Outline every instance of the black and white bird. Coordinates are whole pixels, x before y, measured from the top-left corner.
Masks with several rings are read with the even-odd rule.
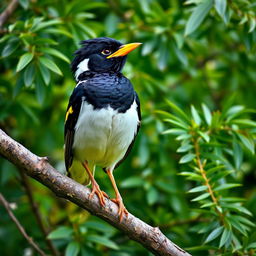
[[[101,205],[105,206],[105,198],[108,195],[100,189],[94,177],[95,166],[101,166],[109,177],[115,191],[116,197],[113,201],[117,203],[119,209],[118,213],[121,221],[124,214],[128,214],[115,182],[113,171],[127,156],[132,146],[140,127],[141,117],[139,99],[131,83],[121,72],[127,58],[127,54],[139,46],[141,43],[122,44],[118,41],[111,38],[103,37],[87,40],[81,42],[82,47],[75,52],[75,56],[71,66],[72,71],[76,79],[77,84],[70,98],[66,113],[65,124],[65,161],[66,169],[70,176],[79,182],[87,185],[92,183],[92,190],[90,197],[97,193]]]

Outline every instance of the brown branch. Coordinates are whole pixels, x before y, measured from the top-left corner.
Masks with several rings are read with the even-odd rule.
[[[8,19],[15,10],[17,8],[18,4],[18,0],[12,0],[7,7],[0,15],[0,28],[2,28],[7,19]]]
[[[117,205],[107,198],[105,207],[100,206],[97,195],[95,195],[89,200],[90,189],[78,183],[57,171],[48,163],[47,158],[42,158],[37,156],[5,134],[1,129],[0,131],[0,154],[2,155],[16,166],[22,170],[28,175],[37,180],[46,186],[58,196],[69,200],[84,209],[106,221],[129,236],[129,238],[138,242],[146,248],[156,255],[173,256],[189,256],[189,254],[169,240],[160,230],[158,227],[152,227],[129,213],[120,223],[119,218]]]
[[[51,240],[47,238],[48,233],[49,233],[44,224],[37,204],[34,199],[29,181],[27,175],[21,170],[19,170],[21,176],[21,180],[28,198],[33,214],[34,212],[35,217],[40,229],[41,229],[43,235],[46,243],[53,256],[58,256],[59,254],[55,247],[54,246]]]
[[[32,247],[42,256],[46,256],[46,255],[38,246],[33,240],[31,237],[29,237],[22,225],[20,223],[15,216],[12,211],[9,204],[2,194],[1,192],[0,195],[0,202],[2,203],[8,214],[17,227],[20,232]]]

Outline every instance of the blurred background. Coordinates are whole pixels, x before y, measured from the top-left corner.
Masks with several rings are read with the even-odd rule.
[[[37,155],[49,157],[52,165],[64,174],[63,147],[63,125],[67,103],[75,84],[70,68],[70,62],[81,40],[103,36],[112,37],[124,43],[139,42],[144,43],[141,47],[130,54],[123,72],[132,82],[140,98],[143,122],[133,150],[127,159],[114,173],[126,206],[131,213],[154,226],[158,226],[171,240],[195,255],[254,255],[256,236],[255,228],[252,224],[242,235],[236,235],[241,247],[234,249],[234,244],[230,243],[224,247],[214,243],[203,243],[208,236],[195,227],[208,225],[211,220],[203,211],[198,211],[199,205],[197,201],[191,202],[191,195],[186,192],[197,183],[178,174],[182,171],[187,171],[190,166],[178,164],[182,155],[176,152],[180,142],[170,135],[162,135],[163,131],[171,127],[163,122],[157,110],[171,111],[166,102],[166,98],[177,105],[188,114],[192,103],[198,110],[203,102],[212,111],[222,110],[224,104],[231,99],[233,105],[245,106],[246,109],[255,109],[256,81],[256,62],[255,53],[256,31],[255,2],[251,0],[187,0],[158,0],[110,0],[106,1],[68,0],[18,0],[14,9],[0,29],[0,128]],[[25,177],[12,165],[0,157],[0,190],[12,205],[14,213],[31,237],[50,255],[54,253],[47,244],[43,233],[34,215],[28,195],[28,190],[33,191],[33,200],[39,211],[46,233],[50,232],[49,238],[62,255],[109,255],[113,256],[150,255],[148,251],[111,226],[68,202],[58,198],[49,190],[34,180]],[[229,191],[231,197],[242,197],[245,201],[243,205],[252,213],[248,218],[251,223],[255,223],[256,209],[256,159],[250,151],[243,148],[241,163],[233,179],[243,185]],[[18,231],[4,209],[0,205],[0,255],[36,255]],[[102,189],[114,197],[113,190],[105,173],[97,168],[96,178]],[[1,0],[0,13],[4,12],[11,1]],[[255,118],[254,110],[249,118]]]

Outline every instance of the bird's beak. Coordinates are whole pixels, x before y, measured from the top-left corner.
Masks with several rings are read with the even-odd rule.
[[[120,47],[117,51],[107,57],[107,58],[118,57],[124,56],[128,54],[128,53],[132,51],[142,44],[143,43],[129,43],[131,44],[127,44],[120,46]]]

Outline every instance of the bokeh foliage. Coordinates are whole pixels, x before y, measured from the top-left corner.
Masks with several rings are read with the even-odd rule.
[[[256,164],[254,153],[256,125],[255,121],[256,67],[255,53],[256,31],[255,4],[253,0],[190,0],[186,1],[122,0],[97,1],[81,0],[37,1],[19,0],[20,5],[12,15],[1,31],[0,48],[1,56],[0,68],[0,127],[35,153],[49,156],[52,164],[64,173],[63,154],[63,123],[68,99],[75,85],[69,66],[72,54],[79,46],[79,40],[101,36],[109,36],[125,42],[142,42],[144,46],[130,54],[123,73],[131,80],[141,99],[143,121],[140,133],[130,156],[114,173],[127,207],[130,212],[152,225],[157,226],[172,240],[195,255],[254,255],[256,246],[255,218],[256,214]],[[59,199],[37,182],[31,181],[34,196],[44,220],[44,224],[52,231],[49,236],[59,251],[68,255],[150,255],[147,251],[112,227],[69,203]],[[48,253],[45,241],[32,213],[28,199],[21,185],[19,174],[15,168],[1,158],[0,189],[10,202],[16,202],[17,208],[13,211],[31,236]],[[20,235],[4,210],[0,207],[0,249],[5,256],[29,253],[29,246]],[[103,189],[113,196],[113,191],[105,173],[98,169],[95,176]],[[3,1],[0,11],[4,10],[9,1]]]

